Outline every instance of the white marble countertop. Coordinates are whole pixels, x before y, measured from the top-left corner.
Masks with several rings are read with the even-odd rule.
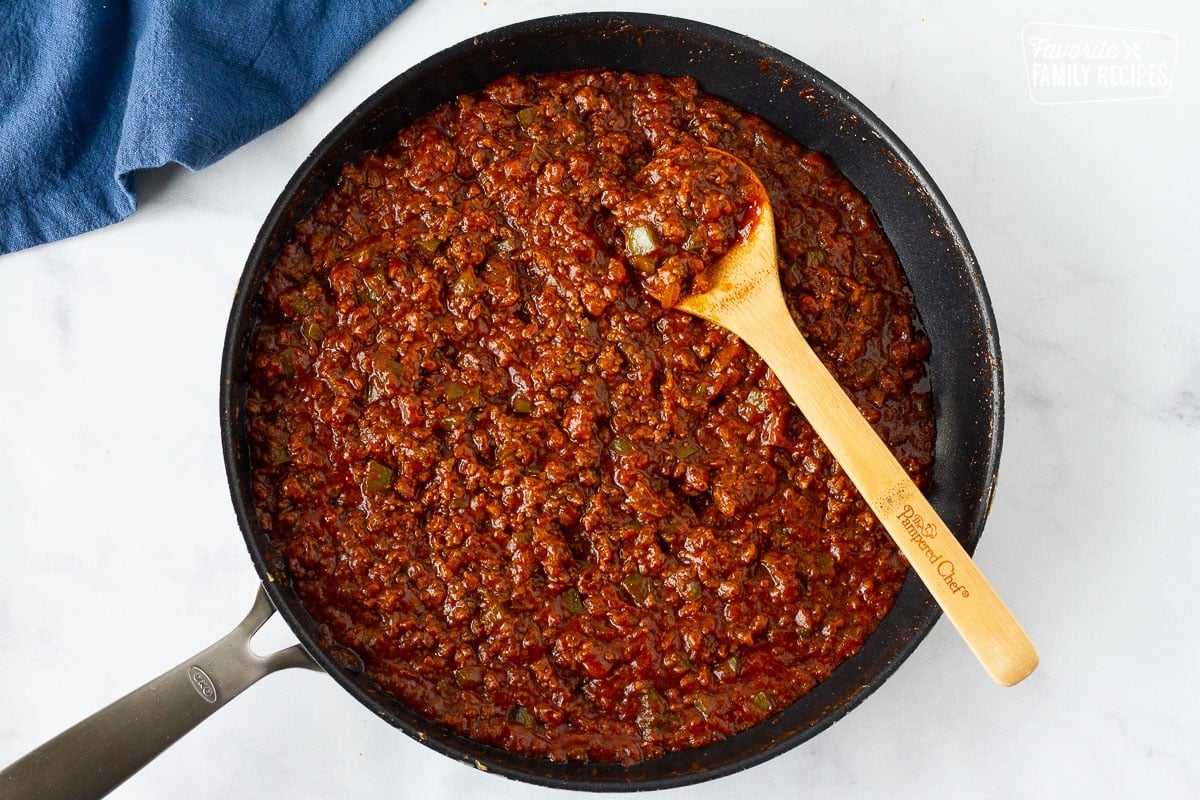
[[[1006,374],[1007,417],[1000,488],[976,558],[1039,645],[1043,663],[1031,678],[1011,690],[994,687],[944,619],[890,681],[829,731],[764,765],[706,784],[661,794],[672,797],[1200,797],[1200,635],[1194,617],[1200,530],[1190,503],[1200,489],[1200,294],[1195,214],[1200,163],[1194,143],[1200,112],[1196,49],[1200,12],[1189,2],[1015,2],[977,16],[947,2],[809,4],[786,0],[660,0],[645,8],[738,29],[807,61],[855,94],[887,122],[921,159],[954,206],[982,264],[1000,327]],[[118,226],[0,258],[0,766],[216,639],[233,626],[249,606],[257,581],[231,509],[219,447],[217,403],[218,364],[232,292],[258,226],[291,173],[333,124],[385,81],[434,51],[489,28],[546,14],[595,8],[573,0],[418,0],[291,120],[198,175],[170,167],[140,178],[142,209]],[[252,688],[116,791],[118,798],[547,798],[568,796],[474,771],[422,747],[373,716],[324,675],[291,670]],[[1029,94],[1020,31],[1031,21],[1161,30],[1177,37],[1180,57],[1166,98],[1114,103],[1038,105]],[[267,639],[288,642],[286,627],[273,622]]]

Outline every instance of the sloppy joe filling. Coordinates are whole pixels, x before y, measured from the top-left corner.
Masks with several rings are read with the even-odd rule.
[[[706,276],[709,269],[744,236],[763,200],[758,182],[740,162],[717,150],[689,142],[660,153],[634,176],[632,188],[609,207],[623,234],[628,262],[640,275],[643,289],[664,307],[675,307],[686,294],[702,293],[711,288]]]
[[[393,143],[352,163],[296,230],[264,282],[247,402],[258,519],[281,565],[277,579],[293,584],[331,652],[352,654],[378,686],[421,715],[473,739],[547,759],[629,762],[714,742],[766,719],[806,693],[861,647],[891,606],[907,567],[846,477],[764,364],[733,335],[671,308],[740,225],[724,208],[691,206],[688,192],[652,192],[652,182],[675,179],[648,163],[682,145],[718,147],[745,160],[764,183],[776,217],[782,284],[796,323],[919,485],[930,468],[934,430],[924,375],[928,352],[902,271],[867,202],[828,161],[682,78],[589,71],[507,78],[439,108],[398,133]]]

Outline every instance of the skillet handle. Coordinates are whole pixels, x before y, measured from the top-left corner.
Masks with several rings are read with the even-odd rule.
[[[67,730],[0,771],[0,800],[35,798],[42,800],[81,800],[105,796],[210,715],[261,678],[277,670],[299,667],[321,671],[319,667],[298,644],[261,658],[250,649],[249,641],[275,611],[264,589],[260,585],[252,610],[236,628],[218,642]]]

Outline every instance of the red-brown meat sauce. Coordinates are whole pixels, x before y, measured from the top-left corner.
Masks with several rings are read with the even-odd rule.
[[[777,221],[781,279],[797,324],[909,471],[921,482],[932,461],[933,424],[924,371],[928,352],[903,274],[866,201],[823,156],[800,147],[760,120],[700,92],[693,80],[597,71],[505,78],[422,117],[386,147],[345,167],[337,184],[301,223],[265,282],[247,404],[258,517],[305,606],[321,626],[327,647],[351,649],[382,688],[421,714],[469,737],[519,753],[552,759],[629,762],[718,740],[771,716],[804,694],[859,648],[891,606],[907,567],[851,484],[759,358],[729,333],[651,300],[639,285],[639,264],[614,214],[637,206],[637,174],[656,156],[684,142],[721,148],[748,162],[766,187]],[[722,222],[701,214],[666,235],[675,255],[708,252]],[[642,218],[671,222],[642,204]],[[661,265],[640,265],[651,278]]]
[[[761,186],[745,165],[722,151],[688,142],[659,153],[633,177],[633,185],[617,203],[608,205],[623,235],[629,263],[641,274],[642,289],[666,308],[675,307],[686,293],[705,293],[710,287],[705,271],[745,236],[763,201]]]

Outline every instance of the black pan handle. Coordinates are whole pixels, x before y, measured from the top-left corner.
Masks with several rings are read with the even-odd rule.
[[[262,677],[279,670],[296,667],[322,670],[298,644],[264,657],[252,652],[249,641],[275,611],[264,589],[260,586],[252,610],[236,628],[218,642],[67,730],[0,771],[0,800],[82,800],[105,796],[193,728]]]

